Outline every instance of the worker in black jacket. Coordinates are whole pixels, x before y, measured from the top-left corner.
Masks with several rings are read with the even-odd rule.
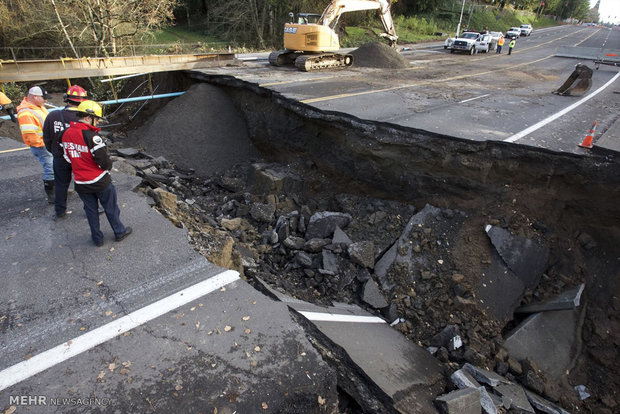
[[[63,156],[63,151],[61,143],[64,131],[69,127],[71,122],[77,122],[78,118],[75,110],[80,103],[88,99],[86,90],[76,84],[68,88],[64,99],[67,104],[63,109],[49,112],[45,120],[43,128],[43,139],[47,150],[53,154],[53,165],[55,186],[54,187],[54,198],[55,218],[61,218],[66,217],[67,203],[67,196],[72,174],[71,164],[66,161]]]

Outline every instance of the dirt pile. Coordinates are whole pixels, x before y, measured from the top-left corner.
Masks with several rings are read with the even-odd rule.
[[[129,132],[126,144],[142,148],[148,153],[155,156],[163,155],[179,167],[188,170],[195,170],[198,175],[206,176],[248,159],[257,154],[250,141],[244,119],[239,114],[228,96],[218,88],[204,83],[192,85],[181,97],[171,101],[136,130]]]
[[[375,68],[398,69],[410,67],[409,62],[394,49],[383,43],[376,42],[366,44],[351,52],[354,57],[354,66]]]

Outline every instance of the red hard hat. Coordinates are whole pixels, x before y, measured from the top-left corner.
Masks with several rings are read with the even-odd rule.
[[[86,100],[88,99],[86,90],[78,85],[74,85],[70,87],[69,87],[66,93],[65,97],[65,101],[81,102]]]

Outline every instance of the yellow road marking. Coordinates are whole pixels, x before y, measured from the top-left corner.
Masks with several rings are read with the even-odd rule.
[[[524,62],[520,64],[500,67],[496,69],[480,72],[471,73],[445,78],[431,80],[387,88],[381,89],[369,90],[360,92],[335,95],[325,97],[302,100],[301,103],[311,103],[329,100],[358,96],[391,91],[425,85],[434,84],[473,77],[484,75],[495,72],[504,70],[508,68],[514,68],[539,62],[550,58],[553,56],[548,56],[543,58],[528,62]]]
[[[7,150],[4,150],[0,151],[0,154],[5,153],[13,152],[18,151],[26,150],[30,148],[31,147],[25,147],[21,148]]]
[[[381,89],[369,90],[361,92],[340,94],[303,100],[299,101],[306,104],[331,100],[365,95],[415,87],[424,85],[435,84],[484,75],[509,68],[513,68],[536,63],[553,57],[553,55],[549,55],[549,56],[529,62],[524,62],[516,65],[504,66],[503,67],[483,72],[478,72],[450,77],[413,83],[404,85]],[[582,29],[577,32],[568,34],[559,38],[554,39],[547,42],[518,51],[512,52],[514,54],[537,48],[557,41],[585,30],[586,29]],[[492,56],[491,55],[482,59],[494,58],[498,58],[498,56]]]

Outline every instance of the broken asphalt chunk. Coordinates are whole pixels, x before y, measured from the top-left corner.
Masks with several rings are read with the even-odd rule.
[[[510,382],[505,378],[495,373],[472,365],[468,363],[463,364],[463,369],[471,375],[476,380],[481,383],[487,384],[493,387],[496,387],[501,384],[509,384]]]
[[[577,287],[566,291],[552,299],[544,302],[531,304],[522,306],[514,311],[518,313],[532,313],[559,310],[568,310],[573,309],[579,306],[581,296],[586,285],[581,284]]]
[[[380,291],[378,286],[372,278],[367,280],[364,286],[362,300],[373,308],[378,309],[384,308],[389,305],[382,293]]]
[[[528,390],[525,390],[526,395],[530,403],[534,408],[547,414],[570,414],[569,412],[558,406],[550,402],[536,394]]]
[[[543,372],[556,379],[564,375],[571,362],[576,343],[578,314],[577,310],[563,310],[538,313],[531,315],[512,331],[508,334],[503,346],[509,351],[511,356],[519,360],[530,358]]]
[[[443,414],[481,414],[480,393],[476,388],[464,388],[448,393],[436,398],[435,402],[439,410]]]
[[[530,239],[513,235],[500,227],[487,225],[485,229],[492,243],[509,268],[513,271],[515,275],[521,279],[527,288],[531,289],[537,286],[543,273],[546,269],[549,255],[549,252],[547,248]]]
[[[308,224],[305,236],[306,240],[313,238],[331,238],[336,228],[337,227],[346,228],[352,219],[352,215],[338,212],[318,212],[311,216]]]
[[[504,407],[509,410],[524,414],[527,413],[535,414],[534,410],[530,404],[523,388],[516,384],[500,384],[493,388],[495,392],[502,397]]]

